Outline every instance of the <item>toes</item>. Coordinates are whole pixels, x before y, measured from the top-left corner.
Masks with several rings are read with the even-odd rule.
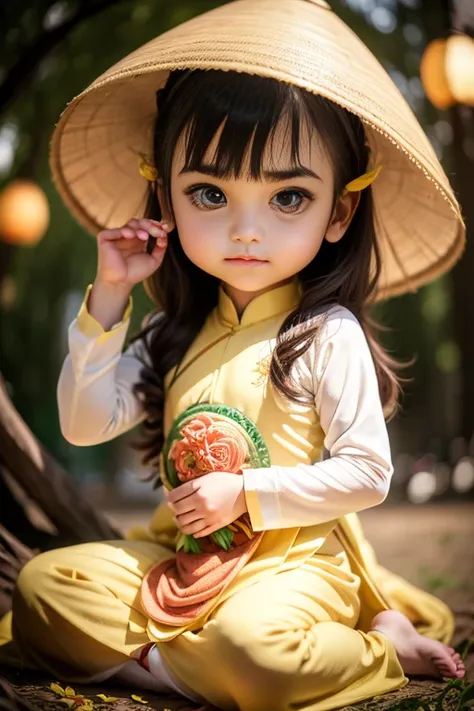
[[[451,676],[455,674],[457,670],[457,665],[451,656],[433,656],[432,660],[438,668],[441,675],[446,676]]]

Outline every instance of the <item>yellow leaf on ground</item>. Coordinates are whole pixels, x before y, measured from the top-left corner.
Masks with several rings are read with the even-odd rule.
[[[70,697],[69,698],[77,696],[75,691],[72,687],[68,686],[66,686],[64,694],[65,692],[66,697]]]
[[[102,694],[99,694],[95,695],[103,701],[103,702],[108,703],[114,702],[119,700],[118,697],[113,697],[105,696],[107,695],[100,693]]]
[[[58,700],[62,703],[64,703],[70,707],[77,705],[74,699],[67,698],[65,697]]]
[[[55,693],[60,696],[65,696],[65,691],[59,684],[55,683],[51,683],[50,685],[50,689]]]
[[[139,696],[135,695],[131,695],[131,698],[135,701],[143,704],[147,704],[148,702]]]

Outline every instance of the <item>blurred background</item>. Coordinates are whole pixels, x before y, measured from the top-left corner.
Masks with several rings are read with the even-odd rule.
[[[88,448],[74,448],[62,439],[58,423],[55,385],[66,350],[67,326],[77,313],[86,285],[94,279],[96,264],[96,241],[74,222],[52,186],[48,165],[48,145],[52,129],[65,105],[105,69],[142,44],[171,27],[220,4],[222,0],[18,0],[0,3],[0,334],[0,369],[4,387],[0,420],[0,502],[0,520],[11,510],[3,486],[14,490],[20,480],[16,473],[47,458],[48,466],[67,473],[94,502],[103,506],[149,502],[158,495],[138,480],[145,475],[139,456],[129,447],[130,435],[106,445]],[[457,192],[468,223],[468,244],[464,257],[449,275],[414,293],[377,306],[377,315],[387,329],[381,336],[396,358],[414,363],[406,370],[407,381],[400,414],[389,425],[396,468],[391,503],[462,502],[474,499],[474,0],[332,0],[331,7],[355,30],[383,64],[422,123]],[[142,289],[136,289],[132,332],[136,332],[150,305]]]

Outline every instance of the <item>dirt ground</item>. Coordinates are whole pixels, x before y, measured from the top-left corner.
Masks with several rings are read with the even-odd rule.
[[[367,537],[373,546],[381,564],[415,584],[449,601],[458,609],[474,609],[474,504],[456,505],[386,507],[382,506],[365,512],[361,516]]]

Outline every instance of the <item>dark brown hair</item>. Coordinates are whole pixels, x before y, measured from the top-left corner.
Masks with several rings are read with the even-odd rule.
[[[364,128],[359,118],[328,100],[292,85],[266,78],[233,72],[189,70],[171,72],[165,87],[156,93],[158,113],[154,135],[154,161],[163,187],[168,209],[172,210],[171,195],[171,170],[174,151],[179,139],[185,136],[185,163],[188,170],[199,170],[210,143],[225,120],[213,164],[219,178],[239,178],[246,153],[250,150],[250,180],[260,180],[264,152],[282,118],[288,119],[291,130],[291,159],[295,168],[299,165],[300,130],[304,122],[319,135],[334,168],[334,206],[348,182],[366,172],[369,160]],[[293,325],[307,322],[315,315],[336,304],[346,307],[357,317],[368,340],[377,373],[382,404],[387,417],[395,410],[399,391],[399,383],[394,372],[396,364],[376,340],[374,323],[369,316],[368,309],[376,288],[381,268],[381,260],[375,233],[371,187],[361,192],[359,205],[343,238],[335,244],[324,241],[315,259],[299,273],[303,293],[300,304],[282,325],[271,362],[270,377],[273,386],[292,402],[308,402],[308,396],[296,391],[291,376],[293,362],[310,346],[320,325],[317,318],[305,328],[291,329]],[[163,443],[164,377],[182,358],[217,303],[219,281],[187,259],[175,229],[171,234],[162,266],[147,282],[147,288],[162,314],[139,336],[145,339],[150,366],[145,366],[135,390],[146,408],[145,437],[140,447],[146,451],[144,461],[157,469]],[[163,214],[155,192],[151,187],[146,216],[159,220]]]

